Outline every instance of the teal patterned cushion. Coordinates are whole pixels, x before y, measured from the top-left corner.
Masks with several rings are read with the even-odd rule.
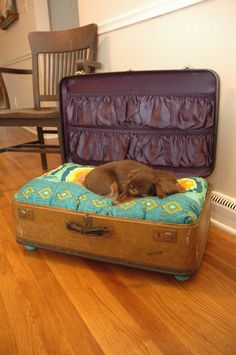
[[[113,207],[111,198],[104,198],[95,194],[87,189],[78,181],[82,182],[84,175],[93,167],[84,167],[77,164],[67,163],[52,171],[30,181],[19,190],[14,196],[14,200],[25,203],[62,208],[116,217],[172,223],[187,224],[192,224],[198,219],[205,201],[208,185],[207,181],[204,178],[194,177],[178,180],[188,190],[184,193],[180,193],[168,196],[162,199],[153,196],[135,199],[131,201],[122,203]]]

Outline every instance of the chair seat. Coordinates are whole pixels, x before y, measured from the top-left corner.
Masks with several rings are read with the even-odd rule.
[[[5,118],[12,119],[25,119],[23,120],[29,119],[33,119],[37,118],[42,119],[59,119],[60,117],[60,112],[58,108],[56,107],[47,107],[45,108],[36,109],[34,108],[10,109],[0,110],[0,121]]]

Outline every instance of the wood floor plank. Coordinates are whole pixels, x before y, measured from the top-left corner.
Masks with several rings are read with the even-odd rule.
[[[55,274],[48,265],[46,258],[43,264],[41,255],[44,251],[35,252],[39,254],[36,258],[34,254],[27,258],[27,262],[29,265],[32,272],[37,280],[38,287],[40,288],[44,296],[44,301],[47,303],[47,307],[53,311],[53,317],[63,330],[64,336],[67,338],[73,349],[74,353],[79,353],[86,349],[86,354],[103,354],[103,353],[90,330],[86,325],[81,316],[74,305],[71,301],[66,288],[59,282]],[[80,298],[77,293],[77,301],[80,302]],[[63,272],[63,279],[65,278],[64,271]],[[26,252],[27,254],[31,254],[31,252]]]
[[[4,255],[0,253],[0,275],[1,285],[0,306],[0,340],[0,354],[15,354],[15,355],[19,354],[19,351],[17,346],[16,339],[9,316],[10,316],[10,314],[7,310],[3,301],[2,297],[3,289],[2,280],[4,276],[6,273],[8,278],[8,268],[7,261]]]
[[[40,293],[37,282],[33,277],[31,270],[27,265],[26,260],[18,245],[14,245],[9,241],[4,238],[11,233],[5,227],[2,232],[0,251],[7,256],[8,268],[7,277],[1,279],[1,294],[6,308],[11,317],[11,325],[14,332],[18,348],[20,354],[34,353],[41,354],[48,354],[43,344],[45,343],[48,350],[56,350],[58,354],[62,354],[66,352],[73,354],[72,348],[69,343],[64,341],[65,338],[61,328],[57,325],[55,314],[50,317],[51,313],[44,301],[44,295]],[[61,338],[60,345],[54,342],[53,337],[56,331]],[[2,220],[0,217],[0,222],[2,225]]]
[[[42,174],[39,155],[30,153],[1,153],[0,158],[0,355],[33,355],[37,354],[76,355],[98,354],[117,355],[143,354],[186,355],[190,354],[207,355],[234,355],[236,347],[236,262],[235,254],[236,238],[212,226],[203,261],[199,271],[187,282],[178,282],[172,276],[88,260],[77,257],[44,250],[27,251],[15,241],[15,227],[12,212],[11,200],[14,193],[29,180]],[[27,131],[13,128],[0,131],[0,146],[6,143],[18,143],[22,136],[29,140],[34,137]],[[48,155],[49,170],[61,164],[59,155]]]
[[[83,324],[78,313],[73,311],[73,307],[69,299],[59,285],[45,263],[40,256],[39,250],[33,255],[17,245],[15,242],[14,246],[11,241],[5,239],[6,235],[10,235],[10,230],[5,227],[2,231],[0,251],[6,255],[8,260],[8,278],[6,284],[2,278],[2,285],[1,292],[8,312],[14,309],[12,324],[21,354],[32,353],[37,346],[38,354],[56,353],[57,354],[75,354],[82,343],[84,349],[88,348],[87,354],[102,353],[99,348],[95,343],[94,339],[90,332]],[[29,331],[21,335],[21,326]],[[56,334],[60,341],[55,343],[54,337]],[[0,216],[0,225],[4,224]],[[45,350],[43,343],[47,343],[46,350]],[[36,264],[40,259],[40,265]]]
[[[169,326],[192,350],[197,350],[199,354],[204,354],[208,352],[216,354],[233,354],[235,349],[236,323],[235,311],[236,287],[235,283],[230,283],[225,279],[224,274],[217,275],[214,269],[209,269],[208,265],[203,264],[199,272],[186,283],[179,283],[175,281],[170,277],[165,276],[158,278],[158,284],[154,282],[151,275],[145,276],[145,288],[139,286],[142,282],[142,278],[131,270],[131,276],[127,277],[127,271],[121,274],[119,270],[119,276],[131,289],[138,290],[137,297],[141,298],[151,310],[161,313],[163,319]],[[236,240],[232,240],[232,244],[235,245]],[[205,341],[202,341],[203,336]]]
[[[115,349],[119,348],[119,354],[128,354],[131,347],[134,353],[143,353],[147,354],[156,353],[162,353],[156,344],[149,338],[145,336],[145,332],[127,311],[125,307],[120,304],[118,299],[107,289],[105,283],[101,282],[97,276],[96,269],[95,271],[83,260],[74,257],[72,263],[72,258],[61,256],[62,262],[55,266],[55,260],[56,256],[48,251],[45,256],[50,267],[64,289],[66,289],[69,297],[89,328],[91,329],[104,353],[109,354]],[[109,268],[107,264],[106,269]]]

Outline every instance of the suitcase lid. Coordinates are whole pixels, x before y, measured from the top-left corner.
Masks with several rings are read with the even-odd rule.
[[[127,159],[137,160],[155,168],[172,171],[176,176],[199,176],[206,177],[214,170],[216,146],[218,107],[218,77],[216,73],[210,70],[170,70],[166,71],[139,71],[104,73],[84,75],[63,78],[60,84],[60,99],[65,161],[88,165],[97,165],[111,161]]]

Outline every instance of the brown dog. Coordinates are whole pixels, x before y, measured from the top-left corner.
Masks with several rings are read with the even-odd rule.
[[[116,203],[121,202],[121,199],[127,197],[142,197],[155,195],[161,198],[168,195],[180,192],[185,192],[184,188],[180,186],[174,176],[169,173],[151,168],[144,164],[131,160],[123,160],[103,164],[97,167],[90,172],[89,172],[84,181],[84,186],[95,193],[104,196],[113,198]]]

